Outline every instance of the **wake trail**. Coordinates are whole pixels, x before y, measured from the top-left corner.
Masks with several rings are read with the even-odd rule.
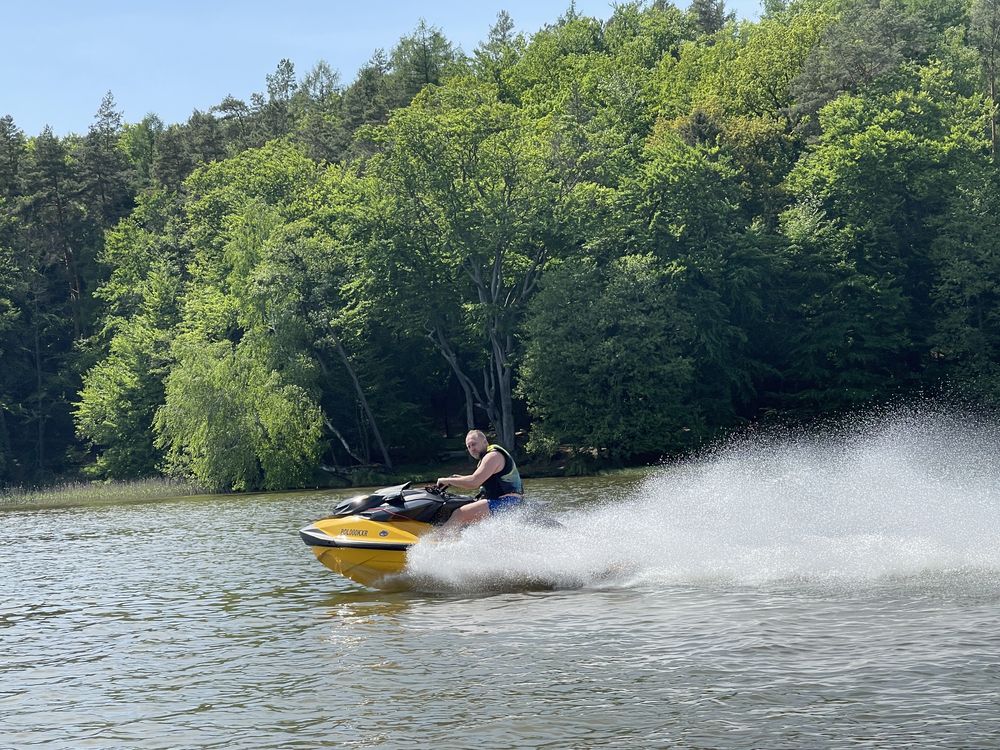
[[[1000,589],[1000,423],[973,414],[921,406],[881,415],[871,415],[823,431],[750,434],[732,440],[695,459],[658,469],[621,501],[588,506],[559,515],[562,528],[537,527],[516,516],[502,517],[466,529],[458,540],[418,545],[410,551],[407,575],[422,588],[453,590],[494,590],[508,588],[714,584],[755,585],[792,581],[866,584],[891,579],[973,575]]]

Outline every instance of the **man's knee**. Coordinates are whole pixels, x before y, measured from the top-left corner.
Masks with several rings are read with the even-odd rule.
[[[484,500],[475,502],[464,506],[456,510],[456,514],[460,514],[458,519],[463,523],[472,523],[482,519],[489,515],[487,502]]]

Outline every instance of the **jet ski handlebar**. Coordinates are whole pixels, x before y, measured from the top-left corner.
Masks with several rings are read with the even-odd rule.
[[[447,492],[448,485],[442,485],[432,484],[424,487],[424,490],[428,493],[442,498],[442,500],[447,499],[453,496],[452,493]]]

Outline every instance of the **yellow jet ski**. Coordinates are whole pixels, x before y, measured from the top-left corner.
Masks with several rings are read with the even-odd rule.
[[[378,587],[392,584],[392,578],[402,572],[405,566],[407,550],[423,536],[446,521],[456,509],[474,501],[473,497],[452,494],[434,486],[411,490],[409,483],[377,490],[371,494],[348,498],[337,505],[332,516],[315,522],[298,533],[324,566],[365,586]]]

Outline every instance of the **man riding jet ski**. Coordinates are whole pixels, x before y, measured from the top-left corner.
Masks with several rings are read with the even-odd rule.
[[[480,487],[482,499],[457,509],[445,524],[446,530],[479,521],[489,516],[519,507],[524,501],[522,481],[517,466],[510,454],[502,446],[489,444],[485,434],[478,430],[472,430],[467,434],[465,442],[468,451],[472,457],[480,461],[472,475],[454,475],[438,478],[437,487],[456,486],[465,489]]]
[[[439,478],[436,486],[410,490],[410,483],[378,490],[369,495],[360,495],[344,501],[335,508],[334,515],[300,530],[300,536],[324,565],[334,571],[365,585],[377,587],[405,569],[407,550],[434,527],[456,528],[517,507],[523,503],[522,483],[516,465],[508,452],[500,446],[489,444],[483,432],[474,429],[465,437],[469,454],[480,460],[475,473],[466,476],[456,475]],[[446,487],[451,485],[467,488],[482,487],[483,499],[448,493]]]

